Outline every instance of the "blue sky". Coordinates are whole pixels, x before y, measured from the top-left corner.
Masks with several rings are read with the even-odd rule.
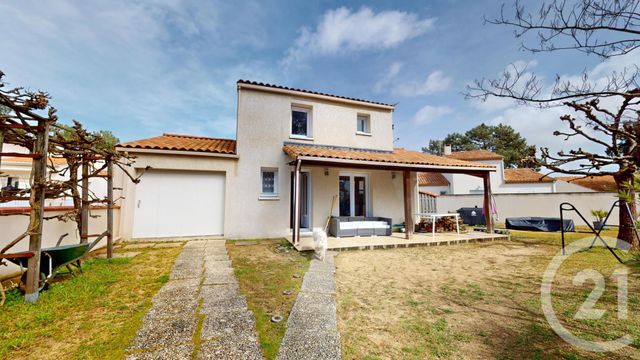
[[[556,73],[571,76],[587,70],[616,68],[616,63],[604,64],[596,57],[570,53],[533,55],[520,50],[511,30],[502,26],[483,25],[482,16],[493,17],[498,14],[501,1],[465,0],[337,2],[277,1],[189,1],[169,0],[147,1],[7,1],[0,2],[0,67],[10,85],[46,90],[51,94],[62,121],[79,120],[90,128],[111,130],[123,141],[152,136],[165,132],[221,137],[235,137],[236,80],[242,78],[391,103],[399,103],[394,116],[398,146],[416,149],[453,131],[464,131],[480,123],[506,123],[515,127],[533,144],[562,148],[567,145],[551,135],[559,125],[560,109],[545,110],[518,107],[509,102],[493,100],[483,104],[465,100],[462,94],[466,84],[478,78],[495,77],[511,63],[526,64],[546,79],[553,79]]]

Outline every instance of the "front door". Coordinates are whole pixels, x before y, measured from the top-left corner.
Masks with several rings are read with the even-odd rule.
[[[366,175],[345,175],[339,175],[339,196],[340,216],[367,216],[367,188],[368,184]]]

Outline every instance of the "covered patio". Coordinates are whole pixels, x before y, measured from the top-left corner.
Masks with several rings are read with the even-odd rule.
[[[292,233],[287,238],[297,250],[313,249],[313,240],[309,231],[301,232],[301,205],[302,201],[301,190],[302,167],[318,167],[337,169],[367,171],[389,171],[392,177],[401,174],[402,186],[402,202],[403,216],[396,212],[396,221],[404,222],[405,231],[401,233],[393,233],[381,236],[329,237],[329,249],[338,249],[430,245],[489,240],[506,236],[494,234],[490,208],[491,188],[489,174],[497,169],[492,165],[486,165],[397,148],[392,151],[375,150],[290,143],[284,143],[283,151],[291,158],[292,174]],[[485,211],[486,233],[459,234],[455,233],[419,234],[414,233],[416,220],[425,214],[419,214],[418,203],[417,172],[430,172],[464,174],[484,179],[484,208],[490,211]],[[386,216],[384,206],[379,206],[372,212],[377,216]],[[363,215],[351,213],[345,216],[358,217]],[[329,215],[329,211],[325,214],[318,214],[326,219]],[[337,197],[339,194],[329,194]]]

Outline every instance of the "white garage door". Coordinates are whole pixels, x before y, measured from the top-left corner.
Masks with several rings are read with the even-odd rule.
[[[194,236],[223,235],[224,213],[225,176],[221,173],[174,171],[152,171],[145,172],[136,189],[135,211],[133,229],[133,238],[142,238]]]

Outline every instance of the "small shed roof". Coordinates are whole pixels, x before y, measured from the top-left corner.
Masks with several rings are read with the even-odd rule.
[[[422,172],[418,174],[418,180],[419,186],[449,186],[450,184],[448,180],[440,173],[428,173]]]

